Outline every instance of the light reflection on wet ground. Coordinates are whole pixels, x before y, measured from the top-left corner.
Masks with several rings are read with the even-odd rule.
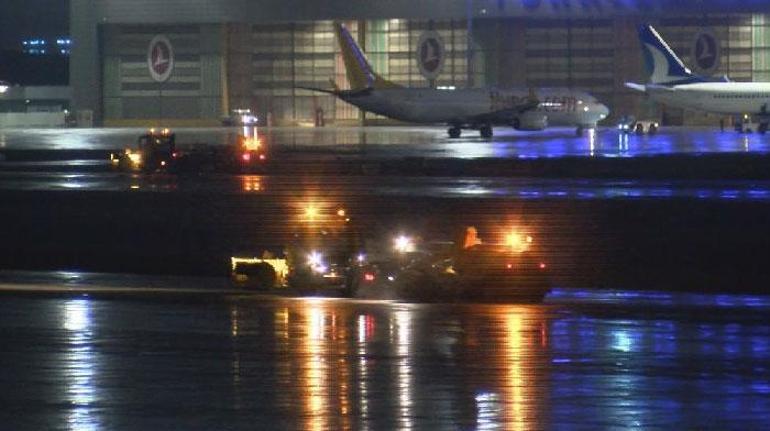
[[[575,179],[409,177],[383,176],[376,177],[360,176],[318,176],[315,181],[324,184],[337,195],[424,196],[447,198],[491,198],[591,200],[596,199],[674,199],[683,198],[711,200],[770,201],[770,181],[706,180],[694,181]],[[236,176],[222,175],[200,176],[148,175],[109,173],[56,173],[0,172],[0,190],[58,190],[207,193],[281,195],[290,195],[305,187],[308,179],[302,176],[269,175],[246,175]]]
[[[734,308],[721,309],[718,321],[676,303],[666,313],[626,314],[636,299],[619,300],[611,308],[586,298],[578,308],[568,298],[553,306],[432,306],[335,300],[254,300],[243,297],[210,302],[67,299],[26,299],[6,297],[0,306],[0,327],[4,328],[0,378],[3,423],[10,428],[119,429],[309,429],[517,429],[568,428],[761,429],[770,410],[770,325],[762,319],[750,318],[738,299]]]
[[[555,289],[548,295],[549,303],[556,304],[562,303],[575,305],[580,304],[598,305],[596,304],[642,307],[655,307],[659,308],[678,307],[740,308],[748,310],[770,310],[770,296],[733,294],[703,294],[683,292],[643,291],[604,289],[600,290],[572,289]]]
[[[5,295],[0,306],[3,352],[0,356],[0,421],[9,429],[416,429],[667,428],[763,429],[770,410],[770,326],[766,320],[770,302],[764,296],[555,289],[544,306],[420,306],[390,303],[313,300],[275,300],[235,297],[225,300],[207,298],[97,300],[88,298],[23,299]],[[274,130],[277,144],[290,151],[348,152],[375,157],[395,152],[400,156],[485,157],[635,156],[679,152],[768,152],[768,138],[702,130],[672,130],[653,137],[621,136],[606,130],[593,137],[574,138],[570,129],[539,134],[502,131],[491,143],[474,137],[449,142],[442,129],[374,128],[335,130],[297,129]],[[770,188],[764,181],[633,181],[466,178],[375,178],[336,178],[324,187],[357,196],[373,193],[385,196],[512,197],[519,199],[649,199],[694,198],[709,200],[767,201]],[[0,188],[15,190],[91,190],[248,193],[256,196],[290,194],[301,184],[288,177],[253,176],[195,179],[109,174],[50,174],[13,172],[0,174]],[[133,142],[140,129],[121,130],[0,132],[5,148],[116,148]],[[203,142],[227,139],[224,129],[180,130],[180,141]],[[571,219],[566,225],[583,229],[588,225]],[[729,247],[716,257],[736,255]],[[736,265],[727,263],[725,271],[739,272]],[[192,245],[210,246],[205,237]]]
[[[626,157],[680,153],[767,153],[770,149],[770,137],[757,134],[738,134],[734,132],[722,132],[709,128],[665,128],[655,136],[625,135],[610,127],[579,137],[575,136],[574,129],[556,128],[540,132],[520,132],[497,127],[495,139],[485,141],[472,132],[456,140],[447,139],[445,128],[431,127],[351,127],[331,128],[260,128],[259,133],[269,147],[275,150],[364,155],[369,158],[390,157],[448,157],[467,158],[490,157],[517,158],[550,158],[572,156]],[[0,150],[99,150],[123,148],[134,144],[137,138],[145,129],[136,128],[110,129],[0,129]],[[178,143],[183,148],[201,144],[221,145],[233,142],[240,129],[235,128],[176,129]]]

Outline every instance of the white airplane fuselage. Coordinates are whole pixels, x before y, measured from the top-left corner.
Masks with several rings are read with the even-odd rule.
[[[647,86],[646,91],[654,100],[673,107],[693,109],[716,114],[733,115],[770,113],[770,83],[764,82],[704,82],[678,85],[669,87]]]
[[[512,125],[516,117],[545,117],[549,126],[574,126],[595,127],[596,123],[607,116],[609,110],[588,93],[564,88],[538,88],[536,95],[538,104],[536,108],[518,112],[516,108],[528,103],[531,99],[528,89],[461,89],[449,90],[425,88],[388,88],[384,89],[373,89],[363,92],[353,92],[339,95],[342,99],[366,111],[406,122],[429,124],[439,124],[478,125],[480,118],[489,117],[482,122],[491,125]]]

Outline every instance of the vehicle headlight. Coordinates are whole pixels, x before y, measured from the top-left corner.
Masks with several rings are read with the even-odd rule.
[[[512,231],[505,235],[505,245],[514,251],[519,252],[523,252],[527,251],[530,247],[533,239],[530,235],[526,235],[515,231]]]
[[[140,165],[142,162],[142,157],[141,153],[128,152],[127,155],[130,161],[135,165]]]
[[[327,272],[328,268],[324,265],[319,265],[311,267],[312,271],[313,271],[319,274],[324,274]]]
[[[322,254],[316,251],[312,251],[307,258],[307,263],[311,270],[318,273],[325,273],[328,268],[324,263]]]
[[[412,238],[402,235],[400,235],[394,239],[393,244],[394,242],[394,248],[397,252],[402,253],[407,253],[415,251],[415,246]]]

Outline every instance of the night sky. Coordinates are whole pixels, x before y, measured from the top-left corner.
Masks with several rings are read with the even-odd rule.
[[[0,0],[0,49],[20,49],[20,41],[25,38],[41,36],[49,39],[68,34],[68,0]]]

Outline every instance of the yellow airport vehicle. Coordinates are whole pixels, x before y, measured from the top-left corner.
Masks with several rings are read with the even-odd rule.
[[[351,281],[350,272],[351,256],[356,255],[357,236],[350,227],[350,217],[345,209],[334,206],[330,207],[316,204],[308,204],[299,210],[296,219],[286,222],[293,227],[293,232],[282,247],[280,253],[262,252],[261,257],[239,256],[231,256],[231,281],[236,286],[250,289],[269,290],[299,295],[303,294],[331,296],[348,296]]]
[[[233,256],[231,259],[231,280],[233,284],[239,287],[264,290],[286,288],[287,286],[288,266],[286,258],[260,257],[239,257]]]

